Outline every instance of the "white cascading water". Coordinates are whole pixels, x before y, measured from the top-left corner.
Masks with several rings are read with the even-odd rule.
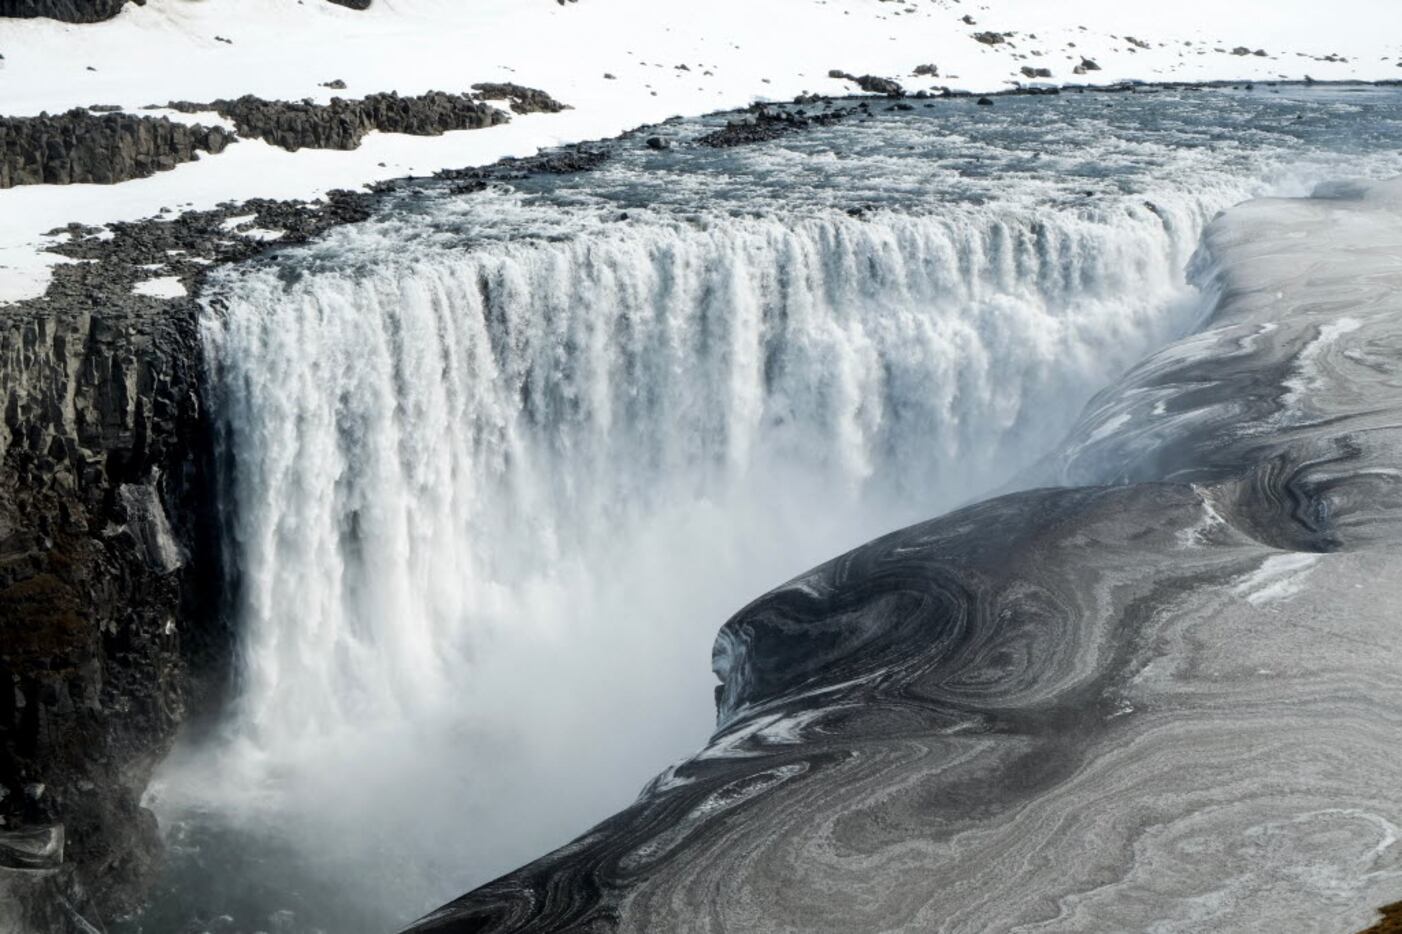
[[[448,703],[486,659],[484,641],[519,628],[556,628],[555,591],[572,566],[631,548],[635,536],[675,535],[703,517],[676,515],[694,509],[757,526],[745,535],[778,535],[786,573],[899,522],[925,517],[1005,480],[1068,427],[1088,393],[1187,322],[1181,271],[1202,216],[1175,225],[1144,209],[1119,220],[880,217],[869,222],[836,215],[791,222],[726,220],[704,229],[659,223],[563,243],[510,244],[376,264],[361,276],[311,275],[288,288],[274,270],[243,278],[206,330],[228,445],[238,458],[234,497],[248,681],[240,710],[249,736],[272,748]],[[676,577],[705,576],[739,542],[687,534],[656,545],[690,550],[662,570]],[[730,610],[753,594],[727,591]],[[819,540],[791,551],[792,536]]]

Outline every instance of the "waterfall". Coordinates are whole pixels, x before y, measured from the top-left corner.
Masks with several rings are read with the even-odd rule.
[[[1148,351],[1192,326],[1199,307],[1182,274],[1204,224],[1223,205],[1250,193],[1242,188],[1038,210],[966,203],[927,213],[815,211],[758,217],[642,211],[539,236],[475,237],[435,213],[524,211],[514,195],[485,192],[408,219],[399,210],[265,262],[215,274],[203,324],[222,461],[242,664],[222,752],[167,767],[167,808],[180,809],[177,795],[299,840],[324,878],[373,880],[383,927],[563,842],[630,799],[654,773],[702,744],[714,724],[710,647],[719,623],[755,595],[858,542],[994,490],[1055,445],[1092,394]]]
[[[1091,391],[1188,323],[1181,269],[1207,211],[1193,204],[1178,218],[1145,207],[1044,217],[818,215],[795,220],[715,219],[708,223],[621,224],[603,235],[388,258],[354,274],[312,273],[288,283],[275,267],[240,275],[206,318],[206,338],[225,444],[238,463],[231,493],[245,658],[241,724],[260,745],[291,744],[351,725],[439,708],[490,659],[489,642],[560,625],[572,574],[623,573],[638,559],[674,579],[704,573],[722,549],[751,546],[720,525],[785,546],[777,570],[795,573],[830,549],[949,506],[997,485],[1058,439]],[[689,552],[669,560],[629,552],[641,543]],[[601,629],[635,624],[600,617],[574,623]],[[731,609],[750,594],[729,591]]]

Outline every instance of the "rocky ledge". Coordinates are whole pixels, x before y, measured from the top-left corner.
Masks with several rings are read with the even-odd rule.
[[[305,148],[349,150],[357,148],[368,133],[374,131],[424,136],[440,135],[451,130],[477,129],[508,122],[509,115],[473,96],[434,91],[415,97],[401,97],[393,92],[370,95],[358,101],[336,97],[327,103],[271,101],[249,95],[231,100],[222,99],[206,103],[179,101],[170,103],[169,108],[185,113],[215,112],[233,122],[240,137],[257,138],[292,152]]]
[[[160,862],[155,819],[138,804],[152,770],[168,750],[178,727],[219,699],[232,647],[220,613],[223,575],[218,553],[211,439],[201,396],[201,363],[196,302],[190,297],[163,298],[134,288],[141,279],[158,275],[192,295],[213,264],[246,259],[268,248],[270,230],[291,243],[364,215],[364,196],[337,192],[323,206],[256,201],[161,221],[114,225],[105,232],[73,225],[59,251],[80,262],[59,266],[46,296],[0,310],[0,681],[0,930],[90,934],[138,901]]]
[[[99,114],[76,108],[62,115],[21,118],[0,117],[0,189],[29,184],[113,183],[143,177],[198,159],[200,152],[220,154],[232,140],[232,135],[219,126],[186,125],[161,117],[139,116],[117,113]]]
[[[113,295],[95,267],[68,267],[74,270],[42,300],[0,312],[0,464],[0,725],[0,920],[7,917],[6,883],[57,887],[53,896],[10,905],[10,930],[83,931],[78,919],[100,908],[120,911],[150,875],[158,851],[154,821],[137,800],[186,709],[186,661],[182,646],[199,614],[195,611],[212,579],[199,518],[212,515],[203,502],[208,468],[197,377],[198,346],[193,305],[171,308],[159,300]],[[16,836],[46,842],[27,862],[16,859]]]

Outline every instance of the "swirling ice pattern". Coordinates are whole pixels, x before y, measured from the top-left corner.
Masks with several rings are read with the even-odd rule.
[[[721,729],[703,752],[659,777],[634,805],[569,846],[470,894],[421,921],[412,931],[848,932],[1357,931],[1402,888],[1402,635],[1396,616],[1402,584],[1402,183],[1329,189],[1315,199],[1258,201],[1229,212],[1209,229],[1196,271],[1221,297],[1205,330],[1152,357],[1095,400],[1068,441],[1024,480],[1069,485],[1001,497],[885,537],[811,571],[752,604],[726,624],[715,647]]]

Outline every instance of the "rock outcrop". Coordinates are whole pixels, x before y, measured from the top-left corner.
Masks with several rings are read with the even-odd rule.
[[[170,108],[189,114],[212,110],[233,121],[240,136],[259,139],[293,152],[304,148],[350,150],[357,148],[367,133],[376,131],[428,136],[454,130],[479,128],[506,122],[508,115],[467,95],[433,92],[417,97],[404,97],[391,92],[354,100],[336,97],[326,104],[302,102],[271,101],[249,95],[232,100],[218,100],[210,103],[172,102]]]
[[[29,184],[113,183],[147,176],[199,158],[198,152],[222,153],[233,137],[220,126],[185,125],[163,117],[140,116],[118,113],[96,113],[76,108],[62,115],[19,118],[0,117],[0,189]]]
[[[374,94],[355,100],[333,97],[329,103],[271,101],[249,95],[205,103],[183,101],[171,102],[170,108],[187,114],[213,111],[234,122],[239,136],[257,138],[291,151],[307,148],[350,150],[357,148],[366,134],[373,131],[435,137],[449,131],[484,128],[509,121],[510,115],[483,100],[508,100],[514,113],[557,112],[567,108],[543,91],[512,84],[474,84],[475,95],[431,91],[422,95],[402,97],[394,92]]]
[[[160,861],[155,821],[139,804],[153,767],[165,756],[181,723],[218,706],[233,642],[221,615],[224,576],[219,556],[211,432],[202,401],[202,362],[195,300],[133,294],[137,280],[163,274],[180,281],[192,295],[211,264],[248,259],[268,248],[261,231],[278,229],[282,242],[300,241],[333,225],[364,218],[366,196],[333,192],[322,206],[260,200],[163,221],[112,225],[107,235],[74,225],[60,251],[79,262],[58,267],[46,297],[0,309],[0,685],[0,931],[89,934],[138,902]]]
[[[0,189],[27,184],[115,183],[148,176],[200,158],[199,153],[219,154],[238,136],[221,126],[190,125],[162,117],[121,113],[107,108],[75,109],[61,115],[0,119]],[[307,148],[351,150],[358,147],[366,134],[373,131],[434,137],[450,131],[488,127],[509,121],[511,115],[485,101],[506,100],[514,113],[558,112],[567,108],[544,91],[508,83],[474,85],[475,95],[434,91],[404,98],[391,91],[353,100],[336,97],[327,103],[272,101],[252,96],[206,103],[172,101],[170,108],[186,114],[215,112],[234,122],[239,136],[258,138],[291,151]]]
[[[27,18],[45,17],[72,23],[93,23],[113,18],[125,5],[128,0],[0,0],[0,17]],[[144,5],[145,0],[130,0],[139,5]]]
[[[891,79],[873,75],[856,75],[837,69],[829,70],[829,77],[851,81],[855,83],[864,91],[875,94],[880,94],[892,97],[901,97],[905,95],[905,91],[902,85]],[[926,73],[917,69],[916,74]]]
[[[869,113],[869,105],[861,102],[854,107],[830,110],[810,115],[805,110],[771,109],[763,105],[752,105],[747,119],[727,122],[725,126],[697,138],[697,144],[713,148],[727,148],[771,140],[814,126],[829,125],[845,118],[854,112]]]
[[[144,6],[147,0],[0,0],[0,17],[23,18],[49,18],[71,23],[91,23],[104,21],[116,16],[128,2]],[[327,0],[332,3],[355,10],[368,10],[373,0]]]
[[[470,87],[482,98],[489,100],[506,100],[510,102],[510,109],[517,114],[525,114],[542,112],[555,113],[568,109],[567,105],[561,103],[544,91],[512,83],[501,83],[483,82],[474,84]]]
[[[159,850],[154,819],[139,807],[139,797],[186,711],[188,671],[183,643],[207,623],[199,603],[211,580],[201,525],[210,517],[204,484],[209,472],[197,381],[199,362],[194,306],[128,296],[118,302],[80,274],[48,299],[0,311],[0,682],[0,919],[12,897],[25,908],[10,910],[33,930],[84,929],[74,918],[89,912],[76,893],[90,899],[99,916],[125,907],[153,872]],[[36,867],[25,867],[14,854],[16,835],[58,835]],[[52,897],[15,896],[12,886],[54,886]]]

